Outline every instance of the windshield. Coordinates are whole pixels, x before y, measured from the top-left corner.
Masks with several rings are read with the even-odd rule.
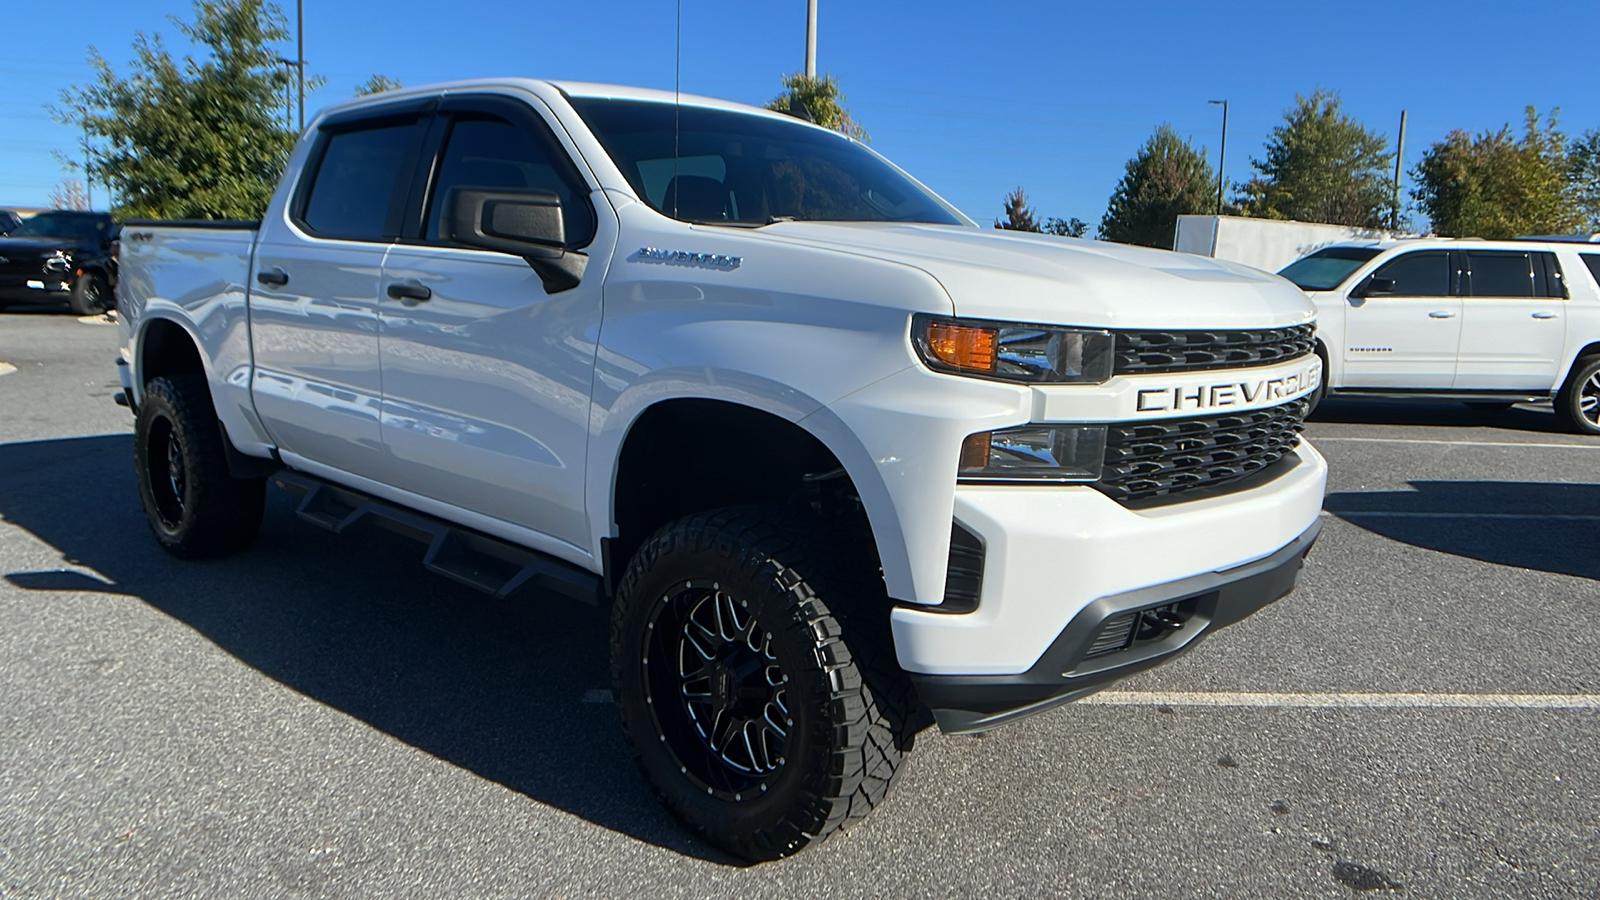
[[[1304,291],[1326,291],[1335,289],[1363,264],[1382,252],[1376,248],[1348,247],[1332,247],[1320,250],[1293,263],[1281,270],[1278,274],[1294,283]]]
[[[877,155],[844,136],[795,122],[722,110],[654,102],[573,97],[572,104],[641,198],[656,210],[686,222],[759,226],[790,219],[822,221],[894,221],[959,225],[966,223],[953,211]]]
[[[106,216],[75,213],[43,212],[26,219],[9,234],[13,237],[53,237],[90,243],[101,242],[107,239],[112,222]]]

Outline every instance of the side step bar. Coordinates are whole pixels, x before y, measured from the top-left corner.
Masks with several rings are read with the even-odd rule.
[[[301,473],[281,469],[271,477],[275,485],[300,499],[296,512],[301,519],[338,534],[366,518],[376,526],[428,544],[423,563],[430,571],[503,599],[530,583],[595,606],[599,602],[601,577],[545,554],[447,523],[440,519],[400,507]]]

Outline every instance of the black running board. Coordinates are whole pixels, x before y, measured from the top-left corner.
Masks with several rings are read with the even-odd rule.
[[[282,470],[272,476],[273,483],[299,499],[296,514],[303,520],[338,534],[362,520],[429,545],[422,564],[437,574],[502,599],[531,584],[596,606],[599,602],[601,577],[545,554],[448,523],[443,520],[384,502],[362,493],[297,472]]]

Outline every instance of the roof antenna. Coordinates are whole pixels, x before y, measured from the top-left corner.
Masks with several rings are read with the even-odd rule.
[[[679,167],[679,147],[681,104],[680,96],[681,88],[681,20],[682,0],[677,0],[676,47],[674,99],[674,149],[673,190],[673,205],[672,218],[678,219],[678,200],[680,191],[677,182]]]

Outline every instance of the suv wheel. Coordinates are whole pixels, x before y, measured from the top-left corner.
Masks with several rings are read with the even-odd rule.
[[[84,272],[76,281],[68,302],[72,311],[81,316],[97,315],[105,313],[111,304],[111,294],[104,281],[101,277],[92,272]]]
[[[884,796],[911,743],[913,692],[895,661],[888,635],[888,604],[876,572],[851,572],[836,560],[849,558],[797,523],[806,514],[753,506],[687,516],[660,529],[635,555],[621,581],[612,614],[612,674],[619,714],[637,762],[662,804],[691,830],[723,850],[752,861],[783,857],[864,817]]]
[[[226,440],[217,421],[204,375],[183,374],[156,378],[148,384],[135,426],[135,461],[141,498],[150,528],[161,547],[179,558],[201,558],[237,552],[252,543],[260,527],[264,508],[265,478],[237,479],[230,474],[222,442]]]
[[[1600,355],[1579,358],[1574,364],[1568,378],[1556,398],[1555,410],[1559,419],[1568,430],[1581,434],[1600,435]]]

